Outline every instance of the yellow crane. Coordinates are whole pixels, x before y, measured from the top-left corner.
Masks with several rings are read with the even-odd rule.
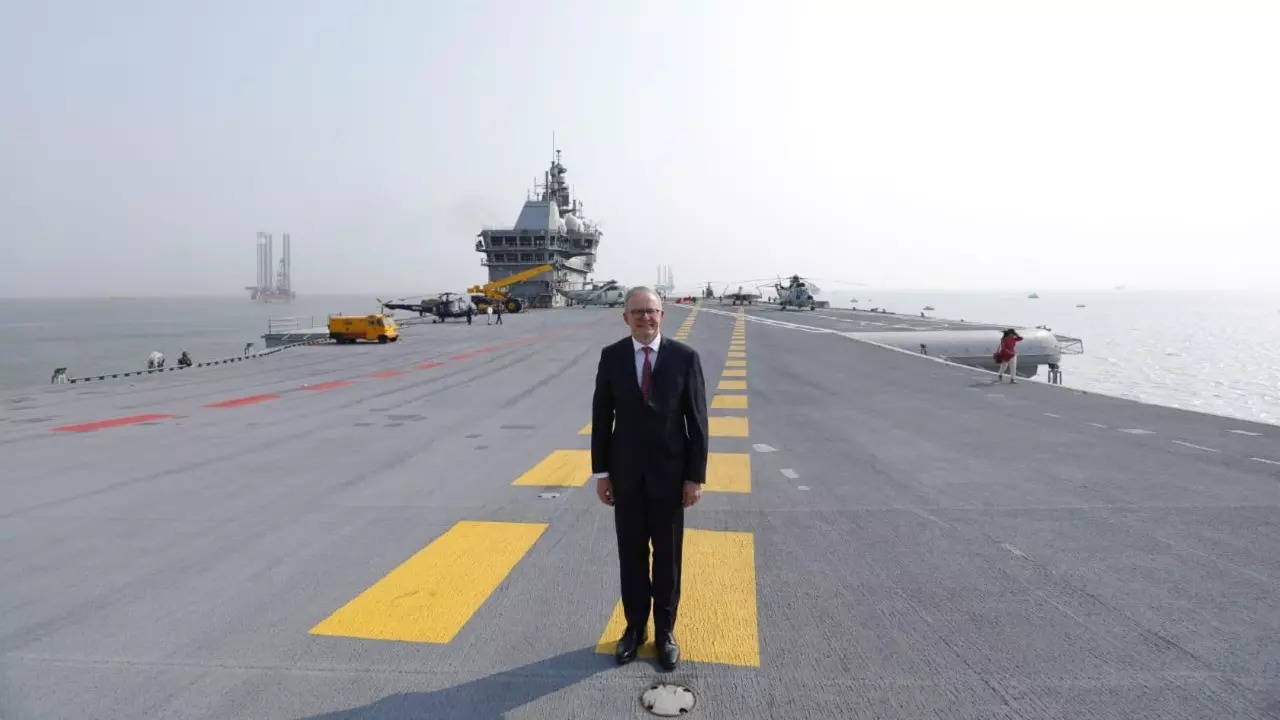
[[[467,289],[468,293],[472,295],[472,299],[478,310],[484,312],[489,304],[501,302],[504,309],[508,312],[520,312],[525,304],[518,298],[509,296],[508,292],[511,285],[531,279],[541,274],[555,269],[558,265],[548,264],[543,264],[482,285],[475,285]]]

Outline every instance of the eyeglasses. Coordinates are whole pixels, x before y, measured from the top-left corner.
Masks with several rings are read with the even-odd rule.
[[[643,317],[649,315],[656,317],[662,313],[662,309],[633,309],[628,311],[632,317]]]

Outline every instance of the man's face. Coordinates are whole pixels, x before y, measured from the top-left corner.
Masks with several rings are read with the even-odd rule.
[[[632,335],[636,340],[646,344],[652,341],[658,334],[663,317],[663,312],[660,300],[651,293],[638,293],[631,298],[624,311],[624,320],[631,330]]]

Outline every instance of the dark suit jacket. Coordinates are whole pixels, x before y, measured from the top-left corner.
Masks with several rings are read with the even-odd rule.
[[[681,498],[683,482],[705,483],[708,450],[708,426],[705,384],[699,355],[690,346],[663,336],[653,370],[651,394],[647,406],[643,401],[635,367],[635,351],[630,337],[604,348],[600,357],[593,400],[591,453],[593,473],[608,472],[617,498],[642,493],[651,497]]]

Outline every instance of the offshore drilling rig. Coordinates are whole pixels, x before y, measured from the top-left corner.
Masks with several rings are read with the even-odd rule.
[[[245,286],[250,293],[250,300],[258,302],[291,302],[295,296],[291,283],[291,266],[290,237],[288,233],[284,233],[282,239],[282,255],[277,269],[273,264],[273,235],[260,231],[257,235],[257,277],[255,286]]]

